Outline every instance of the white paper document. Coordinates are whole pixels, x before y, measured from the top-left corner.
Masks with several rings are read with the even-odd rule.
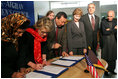
[[[35,72],[31,72],[27,74],[26,73],[26,78],[51,78],[52,76],[47,75]]]
[[[51,63],[54,64],[65,66],[70,66],[74,64],[75,63],[77,63],[75,61],[71,61],[61,60],[57,60]]]
[[[73,60],[79,60],[83,58],[84,57],[74,56],[67,56],[69,57],[64,57],[61,59]]]
[[[63,70],[67,69],[67,68],[56,66],[48,65],[50,66],[46,66],[42,69],[38,71],[42,71],[50,73],[55,74],[56,74],[56,75],[61,73]]]

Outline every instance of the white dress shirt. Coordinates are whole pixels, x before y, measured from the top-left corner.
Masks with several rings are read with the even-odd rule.
[[[79,22],[75,22],[75,23],[79,29]]]
[[[89,14],[88,14],[90,22],[92,23],[91,20],[91,15]],[[92,14],[93,17],[94,19],[95,22],[95,16],[96,15]]]

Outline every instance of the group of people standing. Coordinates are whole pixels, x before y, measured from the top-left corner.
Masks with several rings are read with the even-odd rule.
[[[39,19],[34,25],[27,28],[25,27],[29,25],[30,21],[23,15],[18,13],[12,14],[4,18],[2,18],[1,23],[2,34],[1,35],[1,67],[2,71],[1,74],[2,78],[11,77],[15,77],[15,78],[19,77],[23,78],[26,73],[28,72],[26,68],[30,67],[36,70],[39,70],[43,68],[43,66],[50,64],[47,61],[47,60],[60,56],[78,55],[82,55],[87,52],[88,48],[89,45],[96,55],[97,55],[96,50],[98,41],[97,39],[98,31],[100,35],[100,39],[102,50],[102,58],[106,60],[109,64],[108,69],[109,71],[114,73],[115,74],[114,70],[115,68],[115,62],[117,58],[117,42],[117,21],[114,19],[115,15],[114,11],[110,11],[109,10],[107,19],[102,20],[101,22],[101,26],[99,26],[99,17],[94,14],[95,10],[95,4],[91,3],[87,7],[88,13],[84,15],[82,9],[78,8],[76,8],[73,12],[73,20],[67,23],[67,16],[65,12],[58,12],[54,18],[54,13],[53,11],[49,11],[46,15],[46,16]]]

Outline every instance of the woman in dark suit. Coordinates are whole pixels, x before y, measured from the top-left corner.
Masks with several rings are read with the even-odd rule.
[[[20,47],[20,52],[19,50],[20,54],[20,59],[19,59],[20,61],[18,62],[23,62],[19,64],[21,69],[22,68],[24,68],[22,67],[26,68],[30,67],[36,70],[38,70],[42,69],[43,65],[43,64],[46,60],[46,54],[42,54],[41,51],[41,42],[45,42],[47,39],[47,34],[51,29],[52,22],[49,18],[45,17],[42,17],[42,19],[41,17],[33,27],[27,28],[23,35],[21,39],[21,45],[19,45],[23,47]]]
[[[4,78],[22,78],[24,77],[24,73],[22,72],[18,72],[19,68],[18,70],[18,56],[19,58],[18,53],[18,37],[21,36],[22,36],[23,32],[24,31],[20,28],[28,26],[30,22],[24,15],[17,13],[14,14],[9,15],[6,17],[2,18],[1,23],[1,34],[2,32],[1,37],[1,77]]]
[[[76,54],[74,55],[86,53],[87,52],[86,47],[87,49],[86,42],[86,38],[84,29],[84,25],[83,22],[79,21],[79,20],[83,13],[81,9],[80,8],[76,8],[73,13],[73,20],[67,24],[67,38],[68,44],[69,54],[71,55]]]

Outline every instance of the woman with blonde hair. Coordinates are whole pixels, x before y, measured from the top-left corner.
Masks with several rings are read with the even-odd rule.
[[[71,55],[75,54],[73,55],[77,55],[82,54],[87,52],[86,47],[87,49],[86,42],[86,38],[85,33],[84,26],[83,22],[79,21],[83,13],[81,9],[80,8],[76,8],[73,12],[73,20],[67,24],[67,38],[68,46],[69,54]]]
[[[21,42],[22,47],[20,51],[20,60],[22,60],[20,66],[20,67],[24,68],[22,67],[26,68],[30,67],[35,70],[39,70],[42,69],[43,65],[46,60],[46,55],[41,53],[42,52],[41,49],[41,44],[42,42],[46,42],[47,38],[48,31],[49,33],[51,30],[52,23],[50,19],[46,17],[43,17],[39,19],[33,27],[27,28],[22,37],[22,44]]]

